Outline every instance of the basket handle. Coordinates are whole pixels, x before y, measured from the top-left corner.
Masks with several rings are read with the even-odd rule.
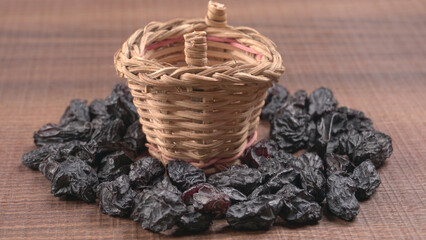
[[[186,63],[190,66],[194,66],[199,67],[207,66],[207,47],[206,32],[204,31],[193,31],[195,32],[185,34],[184,36],[185,44],[184,48],[185,58]]]
[[[227,19],[226,8],[224,4],[219,3],[211,1],[209,1],[208,6],[208,10],[205,18],[205,22],[208,26],[217,27],[226,27],[227,25]]]

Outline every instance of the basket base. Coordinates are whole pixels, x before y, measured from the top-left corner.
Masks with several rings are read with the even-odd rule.
[[[195,167],[203,169],[207,175],[222,171],[228,168],[233,165],[237,165],[240,164],[239,158],[247,148],[251,146],[255,142],[257,138],[257,131],[255,131],[252,136],[248,138],[244,144],[245,145],[239,153],[232,157],[228,158],[218,158],[212,159],[204,163],[197,162],[192,160],[180,159],[190,163]],[[162,154],[160,150],[159,150],[154,146],[148,143],[145,145],[148,147],[150,155],[158,159],[166,166],[168,162],[177,159],[172,159]]]

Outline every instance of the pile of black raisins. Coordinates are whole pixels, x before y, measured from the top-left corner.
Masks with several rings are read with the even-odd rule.
[[[278,217],[291,224],[310,224],[320,221],[324,205],[332,214],[350,222],[359,212],[359,201],[368,199],[382,182],[376,170],[392,153],[392,143],[390,137],[373,129],[372,121],[359,111],[343,107],[338,108],[332,92],[326,88],[319,88],[309,95],[304,91],[299,91],[292,95],[283,87],[277,84],[270,88],[260,117],[271,122],[271,136],[246,149],[241,159],[242,165],[233,166],[224,171],[206,177],[203,171],[184,161],[178,160],[170,162],[165,168],[158,159],[149,156],[137,157],[146,154],[145,139],[129,89],[125,85],[117,84],[111,94],[105,99],[97,99],[87,106],[87,101],[73,100],[61,118],[59,124],[47,124],[34,133],[34,142],[39,148],[22,156],[23,164],[30,168],[40,170],[51,183],[52,195],[92,202],[98,201],[101,211],[111,216],[128,218],[141,223],[143,228],[155,232],[162,232],[176,225],[185,232],[201,232],[207,230],[216,218],[225,218],[231,228],[242,230],[265,230],[270,228]]]

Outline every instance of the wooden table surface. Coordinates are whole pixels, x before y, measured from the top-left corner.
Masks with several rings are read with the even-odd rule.
[[[288,69],[280,81],[292,92],[303,88],[309,92],[320,86],[330,87],[341,104],[364,111],[374,122],[377,129],[390,135],[393,140],[394,154],[379,171],[382,183],[376,194],[368,201],[361,203],[361,211],[355,221],[348,223],[326,214],[317,225],[299,227],[278,225],[266,232],[238,232],[226,228],[226,222],[219,220],[206,234],[191,236],[176,235],[172,233],[156,234],[143,230],[137,222],[103,215],[95,204],[87,204],[77,201],[63,201],[50,195],[50,184],[39,172],[30,170],[21,164],[21,155],[35,148],[32,141],[32,132],[47,122],[58,122],[60,116],[72,98],[90,99],[107,97],[116,82],[124,81],[117,77],[113,64],[113,55],[127,37],[137,29],[154,20],[163,21],[178,17],[192,18],[204,17],[207,1],[87,1],[1,0],[0,5],[0,239],[163,239],[167,238],[210,239],[299,239],[426,239],[426,145],[426,2],[417,0],[349,1],[334,0],[318,1],[227,1],[229,24],[234,25],[245,25],[253,27],[276,42]]]

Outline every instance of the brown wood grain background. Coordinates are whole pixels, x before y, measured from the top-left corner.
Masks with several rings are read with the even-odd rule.
[[[33,149],[32,133],[46,122],[56,122],[72,98],[90,99],[107,97],[115,82],[120,82],[113,67],[113,55],[132,32],[153,20],[162,21],[178,17],[192,18],[204,17],[207,1],[148,1],[136,0],[112,1],[88,1],[1,0],[0,5],[0,239],[163,239],[167,238],[212,239],[426,239],[426,145],[426,1],[414,0],[368,0],[346,1],[339,0],[243,1],[227,1],[229,24],[254,27],[277,43],[288,70],[280,82],[292,92],[302,88],[310,92],[317,87],[324,86],[331,88],[340,104],[364,111],[374,122],[377,129],[390,135],[393,139],[394,153],[385,166],[380,169],[382,184],[373,198],[361,204],[361,211],[355,221],[348,223],[326,214],[317,225],[298,227],[278,224],[266,232],[238,232],[226,228],[226,222],[219,220],[206,234],[191,236],[172,234],[152,234],[130,220],[114,218],[102,214],[96,205],[73,201],[63,201],[50,195],[50,183],[39,173],[21,165],[21,154]]]

